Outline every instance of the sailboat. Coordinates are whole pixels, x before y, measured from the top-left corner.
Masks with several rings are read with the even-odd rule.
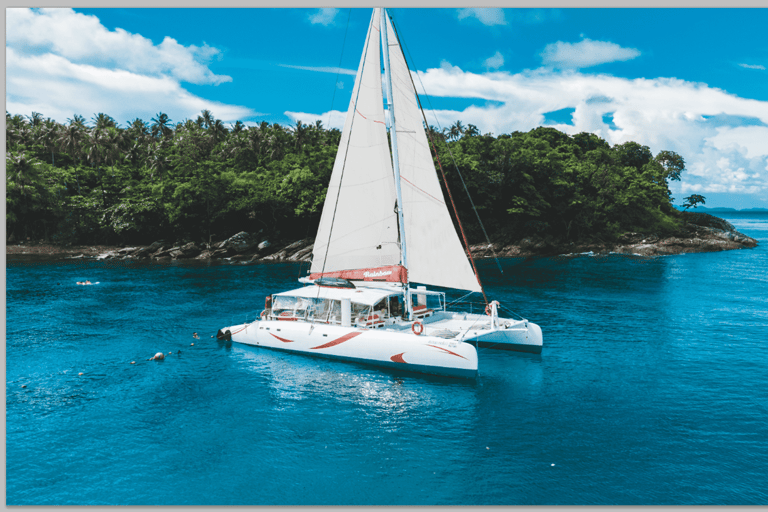
[[[468,250],[456,232],[439,182],[427,140],[424,119],[412,78],[391,20],[383,9],[376,8],[372,15],[314,245],[309,275],[298,280],[305,286],[265,297],[265,308],[257,321],[221,328],[216,337],[243,344],[429,374],[474,378],[478,371],[478,346],[541,353],[543,341],[541,327],[525,319],[500,318],[498,301],[486,302],[485,313],[448,311],[445,294],[423,286],[429,285],[485,294]]]

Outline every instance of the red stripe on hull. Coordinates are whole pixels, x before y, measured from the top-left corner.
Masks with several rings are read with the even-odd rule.
[[[331,341],[325,344],[316,347],[312,347],[311,350],[321,349],[328,348],[335,346],[351,339],[363,333],[358,331],[359,332],[353,332]]]
[[[429,344],[426,345],[428,346],[433,347],[447,352],[451,354],[465,359],[466,360],[467,358],[449,350],[441,347]]]
[[[293,342],[293,340],[289,340],[289,339],[282,338],[271,333],[269,334],[271,335],[277,339],[283,342],[288,343]]]
[[[403,356],[404,352],[402,353],[391,356],[390,360],[397,363],[401,363],[406,364],[408,363],[403,359]]]
[[[407,283],[407,270],[402,265],[393,265],[381,267],[318,273],[311,273],[310,279],[315,280],[324,277],[328,277],[339,278],[356,281],[377,281],[396,282]]]

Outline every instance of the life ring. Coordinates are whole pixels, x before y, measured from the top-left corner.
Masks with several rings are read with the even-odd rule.
[[[266,318],[268,314],[268,312],[265,308],[260,314],[260,317],[262,320]]]
[[[415,335],[421,335],[424,329],[423,323],[419,321],[417,321],[412,324],[412,330]]]
[[[492,301],[486,305],[485,310],[486,315],[491,316],[492,316],[492,304],[496,303],[497,307],[499,306],[499,302],[497,301]]]

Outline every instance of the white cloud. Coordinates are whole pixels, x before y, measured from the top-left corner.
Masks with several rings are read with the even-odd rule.
[[[463,9],[459,9],[457,15],[459,20],[467,18],[473,17],[480,21],[483,24],[487,26],[500,25],[506,25],[507,23],[503,9],[497,8],[465,8]]]
[[[299,112],[293,112],[287,111],[283,113],[294,122],[301,120],[304,124],[313,124],[318,120],[322,121],[325,128],[333,128],[342,129],[346,118],[346,112],[334,110],[323,114],[315,114]]]
[[[281,67],[303,70],[320,72],[355,76],[357,72],[354,70],[336,67],[318,67],[302,66],[294,65],[280,64]]]
[[[740,62],[739,66],[749,69],[766,70],[766,67],[762,65],[753,65],[741,63]]]
[[[199,47],[193,45],[186,47],[168,36],[158,45],[138,34],[132,34],[119,28],[112,32],[102,25],[96,16],[85,15],[69,9],[29,9],[13,8],[6,10],[6,44],[21,54],[34,55],[49,53],[59,55],[74,63],[89,64],[96,66],[122,69],[131,72],[155,76],[167,75],[182,81],[198,84],[218,84],[231,81],[231,77],[212,73],[205,63],[220,56],[220,51],[206,45]]]
[[[641,54],[639,50],[632,48],[624,48],[614,43],[603,41],[594,41],[587,38],[577,43],[568,43],[560,41],[547,45],[541,54],[542,60],[544,65],[565,69],[574,68],[572,69],[584,68],[611,62],[631,60],[637,57]]]
[[[654,153],[667,149],[681,154],[687,162],[687,172],[683,174],[683,183],[673,182],[673,193],[683,190],[722,191],[752,193],[758,190],[768,191],[768,102],[742,98],[703,84],[669,78],[629,79],[600,74],[586,74],[575,71],[555,71],[547,68],[515,74],[500,72],[477,74],[464,71],[444,61],[440,67],[419,73],[424,86],[431,96],[468,98],[480,100],[464,110],[438,110],[426,113],[429,123],[446,127],[458,120],[478,126],[481,132],[508,133],[516,130],[527,131],[543,124],[547,112],[573,107],[572,123],[552,126],[571,135],[584,131],[597,134],[612,144],[634,141],[649,146]],[[615,128],[603,122],[603,115],[611,114]]]
[[[498,69],[504,65],[504,57],[498,50],[494,55],[490,57],[483,62],[484,67],[488,69]]]
[[[317,11],[319,12],[309,16],[309,19],[312,24],[320,24],[326,26],[334,23],[335,18],[339,11],[339,9],[335,8],[322,8]]]
[[[106,112],[122,124],[137,117],[148,120],[162,110],[175,122],[194,117],[203,109],[208,109],[225,122],[231,122],[258,114],[248,108],[211,101],[194,95],[182,88],[179,82],[169,77],[155,77],[137,74],[129,71],[108,69],[85,64],[75,64],[60,56],[49,54],[34,56],[19,55],[13,48],[6,48],[6,108],[9,112],[22,113],[37,111],[60,122],[78,113],[87,118],[93,113]]]
[[[39,112],[60,122],[79,114],[87,118],[93,113],[106,112],[120,123],[136,118],[149,119],[162,110],[175,122],[194,117],[203,109],[208,109],[226,123],[258,114],[249,108],[212,101],[191,94],[181,86],[181,82],[217,85],[232,78],[211,72],[206,63],[220,55],[220,51],[207,45],[186,47],[167,37],[158,46],[140,35],[118,29],[111,31],[101,25],[97,17],[84,15],[69,9],[7,9],[6,84],[6,110],[16,113]]]

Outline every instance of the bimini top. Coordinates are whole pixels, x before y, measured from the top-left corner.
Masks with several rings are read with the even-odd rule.
[[[360,304],[373,306],[385,297],[392,295],[399,295],[397,290],[381,288],[372,288],[359,286],[356,288],[337,288],[318,286],[308,286],[298,289],[274,294],[274,296],[286,296],[308,298],[315,298],[337,300],[344,298],[349,298],[352,302]]]

